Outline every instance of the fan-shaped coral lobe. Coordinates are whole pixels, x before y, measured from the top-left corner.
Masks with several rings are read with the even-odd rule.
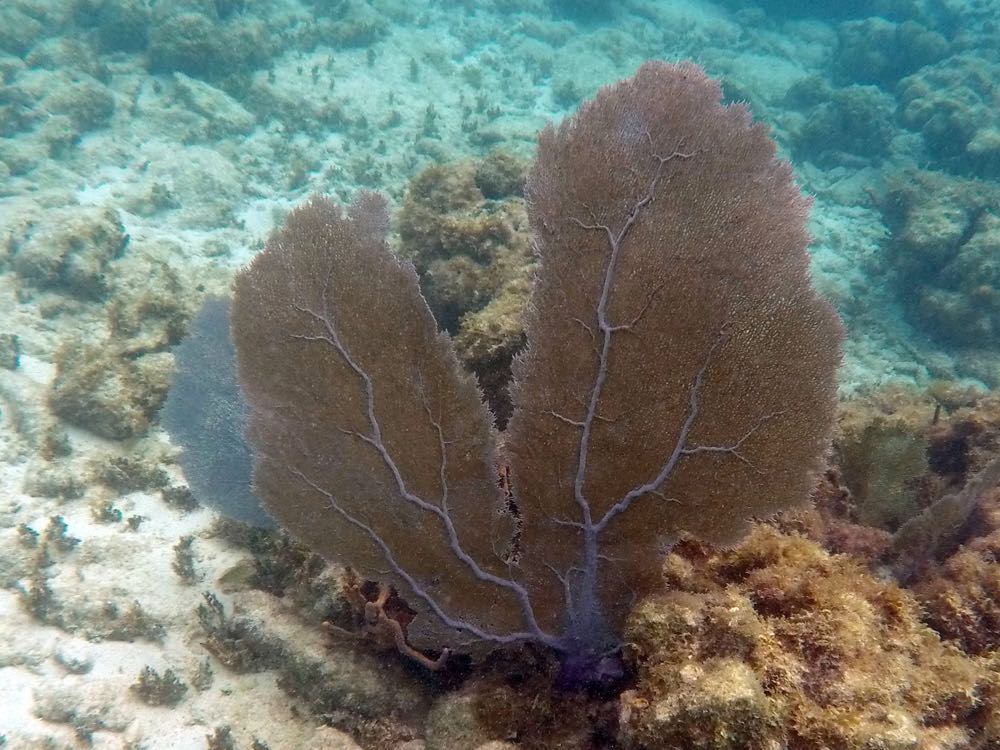
[[[713,543],[732,543],[758,517],[806,500],[832,426],[842,331],[836,313],[811,287],[804,225],[809,207],[762,125],[754,125],[743,105],[722,106],[720,87],[695,66],[650,63],[630,79],[604,89],[569,120],[543,131],[527,191],[541,265],[529,315],[528,349],[516,364],[515,411],[501,456],[475,381],[460,371],[449,339],[437,331],[411,266],[396,259],[386,246],[386,204],[374,194],[362,194],[346,213],[320,198],[296,210],[236,283],[232,325],[241,384],[251,412],[247,434],[255,454],[254,486],[274,518],[323,555],[352,565],[363,576],[391,581],[419,613],[409,632],[420,644],[446,646],[533,641],[559,649],[575,675],[599,674],[603,658],[618,646],[623,620],[632,602],[655,587],[664,552],[679,535],[692,532]],[[521,525],[518,537],[495,483],[496,464],[509,458]]]
[[[239,356],[240,383],[253,410],[247,435],[258,453],[253,482],[272,516],[326,558],[349,564],[365,577],[393,582],[412,605],[427,614],[415,626],[440,630],[453,617],[473,638],[522,632],[526,610],[508,579],[504,554],[512,536],[495,483],[494,435],[473,378],[460,370],[449,339],[439,332],[420,293],[413,267],[394,258],[386,244],[387,214],[383,198],[371,193],[361,195],[345,214],[325,199],[315,199],[294,212],[235,283],[233,334]],[[437,632],[419,641],[442,644],[446,636]]]
[[[541,263],[528,330],[529,349],[516,365],[515,410],[507,438],[516,490],[524,512],[523,563],[539,602],[565,602],[580,637],[606,625],[593,620],[598,612],[616,633],[631,602],[655,585],[663,543],[687,531],[711,542],[731,543],[743,533],[749,520],[806,500],[832,425],[842,332],[836,312],[811,288],[805,222],[811,202],[795,186],[790,165],[775,158],[775,145],[743,105],[721,106],[721,88],[695,65],[644,64],[633,78],[605,88],[570,119],[544,130],[526,190]],[[566,615],[554,609],[541,619],[554,628]]]

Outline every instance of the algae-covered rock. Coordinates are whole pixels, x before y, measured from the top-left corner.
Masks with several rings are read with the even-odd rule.
[[[1000,116],[996,107],[994,82],[1000,77],[1000,64],[987,61],[981,56],[964,52],[926,67],[900,81],[897,93],[900,104],[900,115],[905,126],[921,133],[932,157],[937,163],[953,171],[988,177],[995,175],[1000,162],[1000,140],[992,134],[1000,128]]]
[[[125,439],[141,434],[146,430],[162,403],[168,388],[173,361],[170,353],[154,353],[133,359],[112,343],[87,344],[75,339],[63,345],[55,354],[56,373],[49,399],[50,405],[55,414],[68,422],[110,439]]]
[[[476,699],[473,693],[457,692],[442,696],[434,705],[428,715],[425,727],[426,750],[448,750],[459,747],[476,748],[496,739],[480,722],[476,709]]]
[[[165,0],[154,5],[149,34],[149,68],[155,72],[181,72],[199,78],[218,78],[242,70],[253,69],[264,62],[274,47],[275,41],[260,20],[247,14],[225,13],[224,3],[207,3],[188,0]]]
[[[325,37],[340,47],[365,47],[373,44],[386,34],[389,28],[389,23],[385,14],[372,4],[361,0],[350,0],[339,2],[332,6],[328,3],[319,0],[315,5]]]
[[[182,338],[196,304],[197,291],[183,281],[175,269],[155,257],[142,253],[117,261],[113,280],[105,285],[110,299],[105,306],[108,334],[95,340],[71,339],[55,352],[56,375],[51,387],[49,402],[55,414],[66,421],[110,439],[125,439],[142,434],[155,417],[165,399],[173,369],[173,356],[168,350]]]
[[[208,120],[203,135],[207,138],[215,140],[243,135],[253,128],[255,121],[254,115],[248,111],[237,101],[220,89],[216,88],[205,82],[190,77],[176,71],[173,76],[175,89],[178,99],[189,109]]]
[[[702,596],[672,593],[644,600],[632,614],[626,635],[629,655],[637,660],[639,679],[637,686],[621,695],[622,738],[627,747],[658,748],[717,748],[754,750],[778,747],[784,736],[785,713],[782,704],[767,694],[751,661],[759,652],[774,651],[774,642],[764,640],[765,630],[749,603],[736,595]]]
[[[128,239],[118,215],[113,209],[72,207],[44,212],[37,217],[37,221],[23,225],[11,239],[13,250],[11,261],[13,269],[21,279],[40,288],[58,289],[80,298],[96,299],[105,295],[108,288],[106,272],[109,263],[124,252]]]
[[[646,599],[631,613],[626,632],[626,654],[637,670],[636,685],[621,700],[621,736],[623,747],[649,750],[794,747],[799,750],[929,747],[943,736],[966,743],[996,675],[977,661],[948,646],[920,620],[920,608],[912,596],[891,583],[879,581],[846,556],[832,556],[804,538],[761,527],[733,550],[715,551],[693,543],[682,543],[668,558],[663,572],[670,591]]]
[[[23,87],[37,97],[33,108],[41,121],[52,115],[63,115],[68,117],[74,128],[76,137],[85,132],[105,126],[113,115],[116,103],[113,93],[106,85],[86,73],[62,69],[56,71],[38,70],[29,72],[19,77],[15,83],[15,87]]]
[[[508,205],[488,203],[475,182],[474,165],[466,163],[454,165],[432,165],[419,174],[410,184],[399,217],[399,230],[404,252],[413,259],[421,276],[424,293],[441,326],[452,331],[457,330],[460,317],[468,311],[482,308],[507,280],[496,266],[501,257],[523,249],[514,230],[527,227],[523,209],[516,218],[507,214]]]
[[[511,197],[523,196],[528,163],[523,159],[502,150],[497,150],[490,153],[476,164],[474,179],[476,185],[486,199],[495,200]]]
[[[24,60],[31,68],[44,68],[55,71],[65,69],[80,73],[86,73],[89,77],[100,78],[104,72],[95,50],[87,43],[79,39],[63,37],[55,37],[41,41],[35,45]]]
[[[899,79],[916,71],[922,67],[937,62],[947,55],[949,46],[944,36],[914,20],[909,20],[898,23],[876,15],[868,18],[843,22],[838,28],[838,44],[835,57],[836,73],[846,81],[864,84],[875,84],[891,90]]]
[[[841,474],[851,493],[856,512],[856,520],[864,525],[894,530],[918,512],[917,480],[928,470],[928,457],[929,441],[927,436],[901,422],[892,422],[879,419],[870,423],[858,432],[845,430],[836,440]]]
[[[455,346],[464,365],[476,375],[499,426],[505,425],[510,417],[513,409],[507,391],[514,356],[523,348],[526,340],[524,328],[524,314],[530,294],[530,283],[525,279],[518,283],[511,283],[481,310],[470,312],[463,316],[459,330],[455,338]]]
[[[144,49],[147,43],[151,15],[148,4],[143,0],[76,0],[73,4],[74,19],[82,26],[94,30],[102,50],[110,52],[118,51],[132,52]]]
[[[1000,255],[1000,191],[988,183],[923,172],[909,172],[893,177],[880,201],[892,234],[888,253],[906,310],[915,323],[943,343],[963,347],[973,347],[987,350],[1000,344],[1000,265],[996,260]]]
[[[516,746],[522,750],[577,750],[581,748],[602,747],[613,734],[616,721],[616,702],[613,695],[566,690],[556,685],[559,664],[551,654],[514,649],[478,667],[460,689],[441,697],[434,705],[426,721],[427,750],[443,750],[456,747],[482,748],[505,747],[503,740],[516,740]]]
[[[511,360],[524,344],[523,313],[528,301],[534,268],[530,234],[521,191],[524,179],[524,164],[507,154],[494,153],[480,162],[430,166],[418,175],[410,185],[398,220],[403,253],[412,258],[421,277],[421,288],[440,326],[454,334],[459,357],[477,376],[500,426],[505,425],[511,410],[507,390]]]
[[[622,695],[627,741],[641,747],[707,747],[736,750],[750,750],[780,747],[781,731],[774,708],[764,692],[757,677],[747,665],[733,660],[719,660],[695,666],[678,667],[679,685],[651,705],[631,690]],[[629,723],[633,710],[642,710],[649,720],[637,727]]]
[[[916,594],[924,610],[927,621],[946,638],[958,643],[965,652],[978,655],[1000,652],[1000,538],[1000,491],[994,490],[977,511],[976,526],[985,532],[950,557],[915,587]]]
[[[45,24],[41,13],[36,14],[11,2],[0,4],[0,50],[19,57],[25,54],[40,39],[50,32],[50,28]]]
[[[150,353],[167,351],[181,340],[187,331],[188,323],[196,310],[199,293],[179,271],[162,259],[149,255],[137,253],[118,261],[114,268],[114,278],[110,284],[109,299],[105,309],[112,339],[120,344],[123,354],[134,357]]]
[[[802,157],[823,165],[835,165],[849,157],[855,161],[876,162],[887,156],[893,137],[897,130],[894,121],[895,102],[891,96],[878,87],[869,85],[852,85],[841,88],[831,88],[818,79],[810,78],[794,87],[789,94],[791,100],[804,109],[805,118],[793,135],[796,150]]]

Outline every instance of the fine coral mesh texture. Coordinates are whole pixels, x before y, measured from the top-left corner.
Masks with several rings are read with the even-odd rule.
[[[657,585],[660,559],[669,541],[686,532],[723,545],[741,537],[750,519],[805,501],[828,439],[835,401],[835,375],[841,354],[842,328],[834,309],[811,288],[805,224],[810,204],[794,184],[789,164],[775,159],[775,147],[763,126],[753,124],[744,105],[721,106],[721,89],[696,66],[647,63],[633,78],[605,88],[573,117],[543,132],[527,189],[541,263],[528,328],[529,348],[515,365],[514,413],[507,436],[515,489],[524,514],[523,559],[543,621],[554,628],[563,620],[566,603],[559,574],[574,585],[581,580],[581,532],[582,512],[573,489],[583,460],[582,496],[596,522],[631,490],[655,479],[676,449],[685,449],[665,482],[636,500],[600,534],[599,595],[612,626],[617,626],[633,601]],[[606,321],[615,330],[606,351],[597,313],[605,292]],[[599,393],[581,460],[589,404],[597,386]],[[698,410],[683,444],[680,435],[695,398]]]
[[[351,565],[364,577],[393,582],[412,607],[427,614],[436,606],[446,615],[501,634],[522,628],[519,605],[508,593],[478,579],[457,552],[473,557],[485,572],[507,574],[502,554],[512,536],[509,520],[502,514],[494,478],[494,436],[473,379],[460,371],[449,340],[437,332],[411,266],[396,259],[385,245],[387,218],[383,199],[364,193],[345,215],[331,202],[316,198],[293,213],[236,282],[232,315],[241,384],[251,411],[248,435],[257,455],[253,484],[273,518],[326,558]],[[442,517],[445,513],[453,524],[457,542],[451,545]]]

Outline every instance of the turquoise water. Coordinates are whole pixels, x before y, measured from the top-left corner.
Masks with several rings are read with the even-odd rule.
[[[778,525],[826,552],[849,555],[872,581],[914,597],[913,624],[958,648],[974,704],[934,712],[915,699],[858,692],[842,705],[877,705],[898,724],[864,715],[875,747],[994,747],[1000,731],[982,716],[995,708],[1000,619],[989,605],[1000,575],[991,555],[959,560],[957,550],[989,547],[994,519],[1000,368],[1000,4],[993,2],[704,2],[553,0],[430,3],[399,0],[1,0],[0,11],[0,639],[0,747],[277,748],[726,747],[727,723],[760,726],[746,747],[818,748],[814,735],[775,729],[803,720],[765,679],[748,690],[771,708],[734,719],[717,706],[708,740],[695,739],[682,719],[653,721],[644,711],[675,696],[633,653],[622,680],[589,694],[559,692],[551,653],[475,654],[433,674],[364,630],[364,600],[378,600],[377,586],[345,599],[338,574],[279,532],[221,522],[214,508],[255,502],[247,484],[229,493],[219,475],[206,498],[177,457],[185,427],[162,429],[159,414],[173,376],[175,350],[206,296],[229,296],[233,280],[292,209],[318,193],[346,206],[364,189],[385,194],[391,218],[388,245],[416,265],[425,298],[478,381],[500,429],[512,413],[506,388],[511,359],[524,345],[522,314],[534,268],[523,186],[541,130],[651,59],[694,62],[720,82],[725,102],[744,102],[769,131],[813,205],[808,224],[813,284],[842,317],[846,329],[834,447],[817,501],[821,520]],[[519,692],[538,696],[538,721],[497,718],[481,706]],[[745,580],[697,584],[673,570],[670,586],[701,596],[717,584],[768,615]],[[826,711],[850,670],[838,663],[809,695]],[[734,686],[759,656],[749,647],[718,653]],[[214,425],[202,407],[179,413],[209,453]],[[912,656],[913,674],[928,675],[940,661]],[[960,600],[961,628],[937,605]],[[864,608],[891,597],[863,587]],[[691,677],[688,690],[711,692],[703,675]],[[798,638],[767,621],[784,647]],[[817,597],[801,616],[834,606]],[[695,570],[707,556],[676,554]],[[390,618],[411,625],[395,598]],[[940,534],[927,532],[927,517],[942,517]],[[974,573],[941,577],[948,564]]]

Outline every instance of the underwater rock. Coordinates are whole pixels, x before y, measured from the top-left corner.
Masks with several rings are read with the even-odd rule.
[[[195,77],[209,79],[218,78],[243,70],[256,68],[267,59],[275,43],[262,21],[254,17],[235,14],[220,19],[215,3],[193,3],[188,0],[166,0],[155,5],[149,35],[149,64],[151,72],[181,72]]]
[[[69,117],[77,131],[81,133],[100,128],[107,125],[115,109],[115,98],[109,88],[94,78],[82,73],[68,73],[60,71],[53,75],[54,80],[38,82],[46,91],[39,103],[44,112],[51,114],[63,114]]]
[[[524,160],[503,150],[495,150],[488,154],[476,163],[474,179],[476,185],[487,200],[496,200],[512,197],[523,197],[528,167],[528,163]]]
[[[59,348],[55,354],[56,376],[53,382],[49,402],[54,413],[68,422],[110,439],[121,440],[141,434],[147,429],[166,395],[174,361],[169,353],[155,353],[135,358],[112,343],[86,344],[80,341],[70,341]]]
[[[858,523],[892,531],[917,513],[918,488],[917,481],[928,469],[927,455],[929,443],[926,435],[900,421],[876,419],[859,432],[842,432],[835,441],[838,454],[838,464],[842,478],[850,491]]]
[[[173,79],[178,99],[192,111],[207,119],[207,124],[202,135],[205,139],[214,140],[243,136],[254,127],[256,120],[255,116],[244,108],[240,103],[223,91],[203,81],[189,77],[180,72],[174,72]]]
[[[990,178],[1000,167],[1000,138],[996,137],[1000,119],[995,102],[995,81],[1000,79],[1000,64],[987,61],[980,55],[964,52],[927,67],[900,81],[897,91],[900,116],[905,126],[921,133],[930,155],[936,164],[952,171]]]
[[[489,203],[476,183],[477,166],[469,162],[449,165],[433,165],[425,169],[410,183],[399,216],[399,233],[404,254],[413,260],[421,277],[422,288],[440,326],[452,332],[457,330],[461,316],[472,310],[480,309],[519,271],[530,261],[530,236],[522,202]]]
[[[459,688],[439,698],[429,712],[426,727],[427,750],[450,750],[455,747],[508,750],[516,737],[516,747],[526,750],[572,750],[604,746],[599,738],[612,736],[616,718],[616,702],[613,697],[578,693],[553,689],[553,681],[560,667],[551,654],[513,649],[478,668]],[[510,738],[509,743],[498,738]]]
[[[43,13],[31,13],[29,9],[20,7],[13,3],[5,3],[0,6],[0,49],[15,56],[20,57],[27,53],[36,42],[47,34],[51,32],[51,24],[47,24]]]
[[[108,264],[122,254],[128,242],[128,237],[116,211],[109,209],[71,207],[66,209],[39,212],[35,222],[28,222],[11,236],[12,267],[21,279],[42,289],[51,288],[66,292],[78,298],[97,299],[106,295],[108,288],[106,273]]]
[[[881,17],[876,16],[863,19],[844,22],[838,28],[838,43],[835,55],[835,67],[837,75],[843,82],[878,85],[889,90],[903,77],[940,60],[948,54],[948,42],[943,35],[913,20],[897,23]]]
[[[754,5],[764,10],[775,19],[790,18],[796,19],[809,18],[831,20],[881,14],[889,16],[896,15],[892,12],[902,7],[907,9],[912,3],[899,0],[758,0]],[[724,0],[725,5],[743,8],[747,6],[735,0]]]
[[[78,39],[54,37],[42,41],[33,47],[30,53],[26,56],[25,61],[30,68],[43,68],[54,71],[62,69],[83,73],[93,78],[99,78],[105,73],[96,53],[87,43]]]
[[[508,422],[513,410],[508,391],[513,360],[525,345],[525,313],[531,289],[530,280],[525,278],[510,283],[481,310],[469,312],[462,317],[460,327],[454,339],[456,351],[464,366],[476,375],[498,427],[503,428]]]
[[[147,45],[151,15],[148,4],[143,0],[77,0],[73,5],[74,20],[80,25],[95,31],[101,50],[108,52],[134,52],[144,49]]]
[[[185,13],[168,16],[155,22],[150,32],[150,68],[155,71],[182,71],[192,75],[213,74],[224,58],[223,51],[219,49],[216,29],[212,19],[202,13]]]
[[[28,173],[51,156],[53,148],[58,149],[58,143],[65,142],[65,138],[52,132],[54,126],[63,127],[68,135],[72,130],[67,117],[54,116],[44,131],[36,139],[16,138],[0,138],[0,175],[22,175]],[[0,183],[0,194],[7,195],[5,188],[6,183]],[[55,142],[51,140],[54,136]]]
[[[120,345],[124,354],[134,357],[156,352],[165,352],[178,343],[188,330],[188,324],[195,312],[197,300],[201,293],[191,282],[190,273],[172,265],[163,257],[141,251],[127,255],[114,264],[113,275],[109,285],[110,292],[105,311],[111,338]],[[208,285],[208,274],[201,274],[201,283]]]
[[[944,638],[958,643],[964,652],[975,655],[988,655],[1000,649],[1000,535],[1000,489],[994,489],[981,503],[976,513],[975,523],[982,533],[967,543],[914,587],[915,594],[924,610],[926,621]]]
[[[460,690],[446,694],[437,700],[428,714],[425,728],[426,750],[452,750],[457,747],[477,750],[575,750],[591,746],[590,707],[582,701],[572,701],[563,696],[548,694],[545,686],[540,684],[505,685],[488,680],[482,681],[473,680]],[[500,737],[517,737],[517,744],[504,741]]]
[[[53,356],[56,372],[49,396],[50,407],[62,419],[107,438],[121,440],[141,434],[146,430],[163,403],[173,368],[173,358],[168,349],[185,333],[197,290],[183,283],[177,270],[152,256],[140,253],[116,263],[113,281],[105,286],[109,299],[105,307],[108,334],[95,340],[73,339],[62,344]]]
[[[921,621],[918,601],[892,583],[878,581],[847,556],[830,556],[809,540],[760,526],[732,550],[717,550],[692,543],[680,545],[668,558],[663,572],[670,592],[652,595],[639,603],[627,622],[625,652],[637,671],[636,685],[622,696],[622,739],[625,747],[650,750],[690,748],[748,750],[791,746],[801,750],[884,748],[913,748],[946,736],[954,743],[972,741],[967,728],[978,714],[1000,709],[991,687],[998,675],[977,661],[948,646]]]
[[[1000,190],[990,184],[928,172],[911,171],[891,176],[886,190],[878,199],[892,234],[887,250],[901,298],[910,317],[924,330],[945,344],[989,350],[1000,344],[1000,268],[995,261],[1000,251],[1000,220],[994,215],[1000,205]]]
[[[833,89],[818,77],[810,77],[794,85],[789,91],[788,101],[803,110],[803,121],[792,135],[797,156],[824,166],[835,166],[845,161],[857,163],[877,162],[888,156],[893,137],[897,129],[894,123],[895,102],[891,96],[875,86],[852,85]]]
[[[605,21],[614,16],[615,10],[614,4],[607,3],[602,0],[548,0],[548,4],[557,17],[563,17],[580,22],[588,22]]]
[[[841,405],[833,460],[824,480],[814,491],[816,506],[810,513],[782,521],[781,529],[802,533],[832,552],[847,553],[883,574],[890,572],[900,584],[910,585],[980,532],[976,510],[1000,477],[1000,462],[995,459],[995,446],[1000,435],[1000,403],[994,395],[939,380],[927,389],[892,387],[879,389]]]
[[[522,192],[526,165],[508,154],[496,151],[480,161],[428,167],[411,182],[399,218],[402,251],[414,261],[421,278],[421,287],[439,325],[454,334],[457,353],[464,366],[476,374],[499,427],[505,426],[512,410],[507,389],[513,357],[524,346],[524,314],[528,301],[535,266]]]
[[[481,725],[477,717],[475,705],[475,695],[471,693],[454,692],[446,695],[437,700],[428,715],[425,727],[426,750],[450,750],[457,747],[470,748],[478,748],[496,739],[487,728]]]
[[[314,8],[323,39],[328,43],[334,42],[336,47],[368,47],[386,35],[389,30],[389,24],[386,17],[386,9],[373,7],[370,3],[359,0],[343,0],[332,5],[324,0],[311,0],[310,3]]]
[[[19,337],[15,334],[9,333],[0,333],[0,367],[9,370],[15,370],[19,367],[21,350],[20,341]]]

